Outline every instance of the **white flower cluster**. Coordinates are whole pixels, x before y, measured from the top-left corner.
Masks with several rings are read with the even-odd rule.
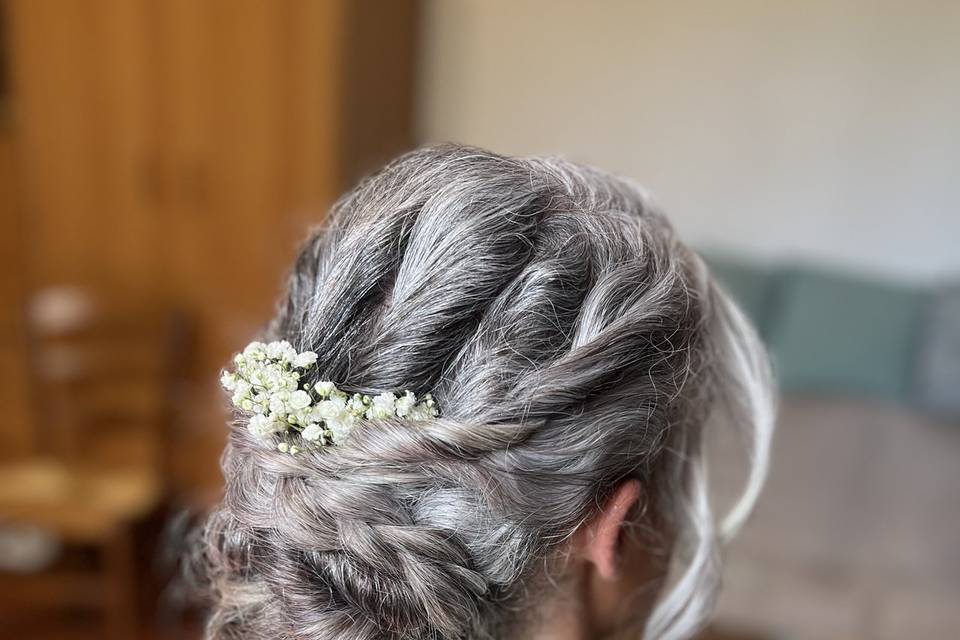
[[[253,342],[234,358],[235,372],[222,372],[221,385],[232,394],[232,402],[239,409],[250,414],[248,428],[254,436],[272,445],[279,438],[277,449],[295,454],[306,447],[315,448],[343,442],[359,419],[382,419],[395,416],[411,420],[425,420],[439,415],[436,403],[428,392],[419,403],[414,392],[405,391],[400,397],[389,391],[372,397],[357,393],[350,395],[340,390],[330,381],[321,381],[312,385],[301,383],[302,375],[317,362],[317,354],[311,351],[297,352],[286,340],[267,343]],[[299,438],[291,437],[298,432]]]

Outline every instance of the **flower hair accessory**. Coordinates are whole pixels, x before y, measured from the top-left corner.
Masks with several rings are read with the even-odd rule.
[[[254,341],[234,357],[235,371],[222,373],[221,384],[232,396],[233,405],[249,416],[248,429],[258,439],[284,452],[297,453],[305,448],[315,449],[343,443],[359,419],[376,420],[395,416],[411,420],[425,420],[438,415],[438,408],[430,393],[425,394],[420,401],[412,391],[404,391],[399,397],[390,391],[372,396],[356,393],[350,395],[338,389],[332,381],[324,380],[311,385],[302,381],[305,373],[317,362],[317,354],[311,351],[297,352],[287,340],[265,343]]]

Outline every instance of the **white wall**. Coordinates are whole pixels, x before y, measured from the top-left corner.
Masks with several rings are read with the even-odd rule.
[[[960,273],[960,1],[750,1],[741,0],[586,2],[539,0],[433,0],[426,2],[420,100],[420,131],[423,141],[457,140],[509,153],[557,153],[637,178],[653,192],[687,239],[701,246],[728,246],[762,256],[799,256],[917,280]]]

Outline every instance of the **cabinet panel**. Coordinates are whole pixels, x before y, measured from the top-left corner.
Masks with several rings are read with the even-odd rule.
[[[32,416],[29,404],[29,384],[27,355],[23,343],[22,303],[24,290],[24,278],[20,267],[24,253],[30,250],[22,244],[21,221],[17,213],[18,197],[9,131],[5,123],[0,135],[0,216],[2,216],[4,233],[0,233],[0,265],[5,266],[0,272],[0,382],[0,406],[4,407],[3,420],[0,424],[0,462],[28,454],[33,448],[33,434],[30,428]]]
[[[145,191],[145,173],[153,143],[150,122],[151,97],[143,3],[136,0],[98,0],[94,2],[37,0],[11,0],[7,5],[13,88],[13,132],[18,157],[24,238],[32,249],[23,256],[32,287],[68,282],[100,287],[153,287],[158,273],[157,218]]]
[[[197,334],[195,405],[185,437],[196,454],[193,466],[181,472],[193,483],[216,482],[219,471],[215,462],[224,434],[217,370],[268,320],[297,246],[310,223],[319,221],[339,189],[338,133],[340,118],[342,2],[191,1],[176,0],[153,7],[157,46],[159,121],[164,192],[164,225],[169,239],[168,272],[172,291],[192,312]]]
[[[321,221],[327,207],[358,174],[410,145],[415,2],[401,0],[385,3],[360,0],[9,0],[6,4],[12,65],[15,146],[22,206],[16,211],[25,250],[17,258],[25,292],[60,282],[92,287],[109,296],[125,298],[135,292],[184,309],[195,327],[189,365],[192,382],[178,412],[186,421],[182,430],[168,435],[186,455],[177,457],[184,486],[218,482],[217,458],[224,433],[216,371],[270,316],[297,247],[308,227]]]

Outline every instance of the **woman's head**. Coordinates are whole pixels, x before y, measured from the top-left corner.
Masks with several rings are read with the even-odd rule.
[[[272,449],[250,435],[238,415],[223,458],[227,494],[206,525],[204,558],[216,602],[210,632],[215,638],[470,639],[532,636],[557,610],[575,608],[594,634],[645,623],[648,637],[682,637],[698,626],[716,588],[718,546],[742,522],[763,480],[772,413],[766,358],[739,311],[716,288],[700,259],[685,246],[637,187],[611,175],[561,160],[505,157],[471,147],[446,146],[415,151],[398,159],[337,202],[326,224],[309,238],[294,266],[285,297],[264,336],[319,354],[311,376],[333,381],[346,392],[376,393],[406,389],[434,395],[442,414],[431,421],[362,421],[343,445],[291,455]],[[707,500],[701,440],[708,416],[720,405],[750,437],[753,464],[746,491],[725,523],[715,526]]]

